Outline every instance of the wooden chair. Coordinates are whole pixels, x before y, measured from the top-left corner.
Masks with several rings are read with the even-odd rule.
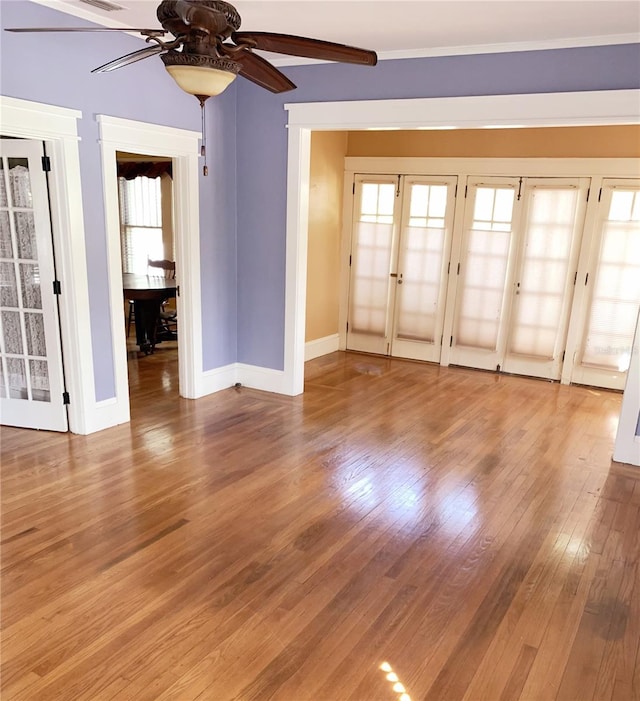
[[[166,308],[169,301],[168,299],[162,302],[158,330],[157,332],[160,339],[172,339],[177,337],[177,309]],[[159,260],[153,260],[148,258],[147,263],[148,269],[154,269],[160,271],[158,274],[168,279],[175,279],[176,271],[176,267],[175,262],[167,259]],[[155,274],[152,270],[149,274]]]
[[[152,260],[148,258],[147,267],[162,271],[162,273],[157,273],[158,274],[163,276],[168,279],[175,279],[175,271],[176,269],[175,262],[166,259],[160,260]],[[153,270],[150,274],[156,274]]]

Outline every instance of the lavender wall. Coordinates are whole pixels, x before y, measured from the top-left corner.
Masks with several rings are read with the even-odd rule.
[[[111,73],[91,75],[91,69],[118,56],[140,48],[140,41],[122,32],[83,34],[1,34],[2,56],[0,86],[3,95],[47,103],[81,110],[84,116],[79,122],[82,193],[85,222],[96,401],[111,398],[115,393],[109,310],[101,158],[98,140],[99,134],[96,114],[102,114],[199,131],[200,111],[195,99],[179,91],[156,57]],[[223,97],[207,104],[210,177],[201,179],[201,203],[202,275],[204,370],[235,362],[236,350],[235,149],[235,85]],[[1,2],[0,27],[25,26],[87,26],[86,22],[29,2]]]
[[[277,97],[242,80],[238,86],[237,128],[238,182],[238,361],[277,369],[283,369],[284,347],[284,282],[287,137],[285,103],[372,99],[436,97],[625,89],[640,88],[640,44],[570,49],[385,61],[373,68],[329,64],[283,68],[284,72],[300,87],[296,90]]]

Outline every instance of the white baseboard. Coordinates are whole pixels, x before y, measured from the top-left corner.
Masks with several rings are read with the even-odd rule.
[[[130,411],[128,397],[127,395],[126,401],[118,401],[115,397],[95,403],[90,412],[85,412],[81,421],[70,422],[69,430],[74,433],[82,435],[86,435],[107,429],[130,421]]]
[[[237,366],[237,381],[243,386],[264,391],[290,395],[288,390],[284,371],[281,371],[238,363]]]
[[[198,397],[205,396],[233,386],[238,381],[237,376],[237,365],[236,363],[218,368],[202,373],[199,385]]]
[[[289,394],[286,385],[284,372],[266,368],[239,363],[235,363],[203,373],[199,396],[204,396],[233,386],[238,383],[246,387],[264,391],[285,394]]]
[[[305,345],[305,362],[313,359],[339,350],[339,334],[336,333],[332,335],[306,342]]]

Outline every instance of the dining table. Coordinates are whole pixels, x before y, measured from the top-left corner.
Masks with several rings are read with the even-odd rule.
[[[176,298],[177,288],[176,280],[159,275],[144,275],[129,273],[123,273],[123,291],[124,299],[133,302],[134,310],[136,337],[136,341],[141,351],[147,355],[154,352],[158,340],[158,328],[163,302],[170,298]]]

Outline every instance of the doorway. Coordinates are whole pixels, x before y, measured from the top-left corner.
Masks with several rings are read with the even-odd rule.
[[[116,151],[122,271],[125,293],[124,305],[129,391],[132,412],[136,410],[132,390],[135,386],[138,392],[154,388],[154,395],[159,390],[179,396],[178,375],[179,356],[177,334],[176,286],[179,275],[175,263],[175,244],[173,214],[173,163],[170,157],[157,156],[150,158],[136,153]],[[144,280],[155,287],[171,286],[164,291],[157,289],[157,298],[141,299],[150,295],[148,290],[126,290],[133,284],[144,287]],[[148,330],[145,317],[151,314],[154,322]],[[158,373],[170,380],[158,383],[156,377]],[[152,361],[150,355],[163,356]]]
[[[128,369],[126,347],[126,330],[123,321],[123,288],[120,225],[117,182],[117,151],[140,154],[147,158],[170,157],[173,165],[174,241],[176,266],[180,273],[180,283],[176,291],[177,311],[180,322],[180,342],[178,360],[179,394],[184,397],[195,398],[203,395],[202,382],[202,324],[200,282],[200,225],[198,147],[200,133],[118,118],[99,115],[99,120],[103,158],[103,182],[105,190],[105,214],[108,248],[108,262],[110,286],[112,343],[115,362],[116,394],[112,414],[119,424],[130,420]]]

